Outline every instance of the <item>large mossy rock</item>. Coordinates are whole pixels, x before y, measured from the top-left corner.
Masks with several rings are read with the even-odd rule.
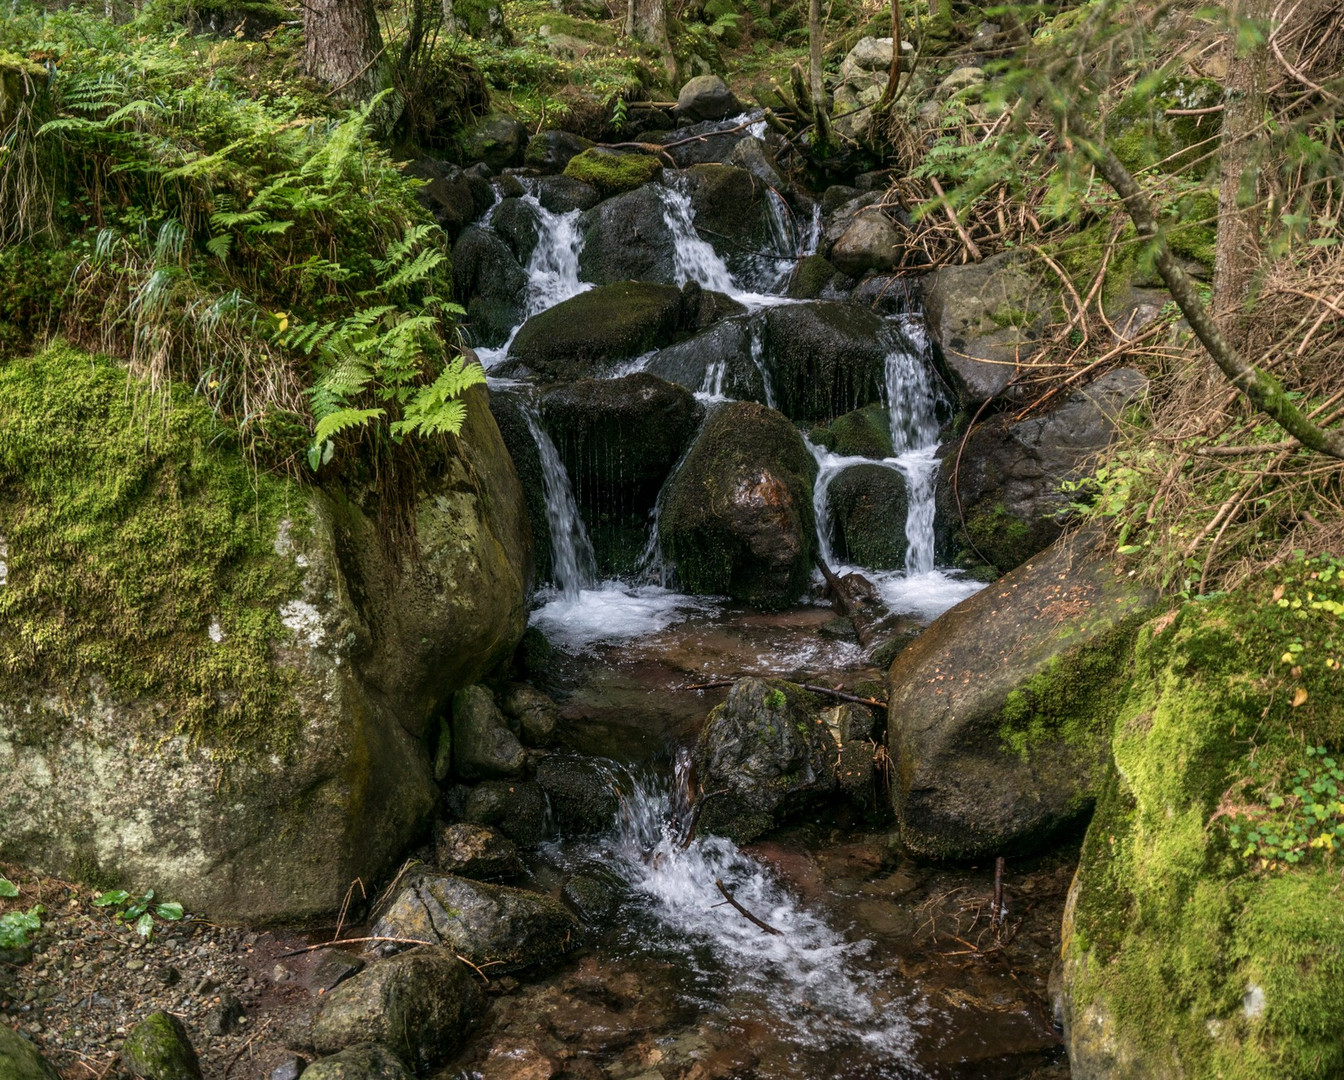
[[[815,540],[815,520],[810,491],[818,468],[797,430],[780,413],[755,403],[733,402],[714,409],[681,467],[670,482],[659,520],[663,554],[675,564],[679,585],[691,593],[727,595],[762,608],[781,608],[797,600],[810,578]]]
[[[464,230],[453,249],[453,277],[454,297],[466,310],[465,328],[475,345],[489,347],[502,346],[513,328],[523,321],[526,310],[528,277],[504,240],[492,230],[472,225]]]
[[[587,290],[529,319],[520,329],[511,346],[509,371],[520,365],[546,379],[575,379],[602,375],[612,364],[673,343],[726,315],[741,313],[742,308],[729,298],[703,290],[693,284],[680,289],[671,285],[629,281]]]
[[[353,878],[376,879],[399,859],[438,801],[424,738],[430,719],[453,692],[509,658],[524,629],[529,553],[521,491],[481,390],[471,393],[463,436],[440,457],[429,457],[413,510],[419,555],[391,553],[377,526],[374,495],[299,487],[251,468],[202,400],[181,389],[160,400],[113,363],[59,347],[0,366],[0,518],[5,582],[0,597],[0,857],[64,876],[113,880],[136,892],[152,888],[201,914],[242,921],[296,919],[337,909]]]
[[[563,171],[564,176],[592,186],[603,197],[610,197],[631,191],[656,179],[663,171],[663,162],[653,154],[629,153],[597,147],[592,147],[582,151],[568,161]]]
[[[940,521],[950,530],[941,540],[945,555],[974,556],[988,560],[1000,573],[1009,571],[1054,542],[1064,529],[1060,516],[1072,497],[1061,489],[1065,481],[1079,481],[1089,474],[1092,461],[1112,440],[1124,410],[1144,396],[1148,380],[1132,368],[1114,370],[1064,398],[1056,408],[1020,421],[1002,413],[973,428],[964,442],[952,439],[940,466],[937,494]]]
[[[703,792],[715,794],[704,799],[700,820],[702,831],[725,835],[739,843],[751,841],[796,813],[834,796],[838,788],[836,764],[840,746],[823,717],[819,700],[791,683],[749,678],[736,681],[724,702],[710,713],[693,750],[697,780]]]
[[[58,1080],[59,1074],[43,1057],[37,1047],[4,1024],[0,1022],[0,1080]]]
[[[889,349],[881,318],[860,306],[830,301],[815,301],[771,307],[766,314],[766,356],[779,410],[791,419],[802,423],[826,421],[882,399],[885,376],[885,362]]]
[[[943,267],[933,273],[925,287],[924,302],[927,325],[955,387],[961,407],[972,409],[1002,393],[1016,372],[1018,364],[1030,359],[1039,346],[1037,340],[1048,316],[1050,297],[1048,291],[1028,268],[1024,254],[1012,250],[971,265]]]
[[[302,1073],[312,1080],[412,1080],[413,1075],[397,1056],[378,1044],[360,1044],[346,1049],[309,1065]]]
[[[374,936],[402,937],[438,943],[478,965],[493,964],[492,970],[507,972],[552,962],[579,943],[580,925],[560,902],[538,893],[450,876],[417,875],[410,878],[371,930]]]
[[[484,1004],[471,970],[447,949],[430,946],[375,962],[325,995],[314,1014],[311,1033],[313,1048],[322,1055],[333,1054],[362,1043],[378,1043],[413,1067],[423,1070],[444,1060],[458,1048]]]
[[[896,657],[889,671],[888,749],[895,766],[892,795],[903,842],[920,856],[947,859],[1025,852],[1091,808],[1104,778],[1108,734],[1130,672],[1130,648],[1140,618],[1156,597],[1092,550],[1099,542],[1083,534],[1062,540],[1040,556],[945,613]]]
[[[644,185],[632,191],[605,200],[584,214],[583,221],[584,245],[578,258],[581,279],[601,285],[627,281],[647,281],[671,285],[676,280],[672,236],[665,219],[666,207],[656,185]]]
[[[615,379],[586,379],[556,387],[543,398],[542,415],[572,483],[575,497],[596,552],[599,572],[621,574],[635,571],[647,545],[648,521],[664,482],[694,436],[701,420],[701,408],[689,391],[648,373],[638,373]]]
[[[810,435],[812,442],[840,456],[860,456],[879,459],[893,456],[894,450],[890,417],[885,404],[878,402],[839,416],[828,425],[813,428]]]
[[[1134,678],[1114,724],[1110,747],[1114,762],[1085,840],[1064,921],[1061,1004],[1073,1076],[1082,1080],[1175,1080],[1179,1077],[1326,1078],[1344,1075],[1344,1046],[1338,1019],[1344,1012],[1344,902],[1337,861],[1316,838],[1334,830],[1342,815],[1327,811],[1325,824],[1312,825],[1292,791],[1303,768],[1310,802],[1335,797],[1313,785],[1344,748],[1344,700],[1338,673],[1324,662],[1339,649],[1339,618],[1318,604],[1340,603],[1338,566],[1324,561],[1296,564],[1218,599],[1189,604],[1148,624],[1137,637]],[[1301,859],[1262,869],[1252,831],[1266,848],[1273,839]],[[1249,815],[1233,836],[1234,814]],[[1271,810],[1273,796],[1286,797],[1283,808]]]
[[[906,525],[909,500],[904,474],[893,468],[875,463],[850,465],[832,479],[827,490],[827,498],[834,530],[833,545],[836,556],[843,562],[874,569],[898,569],[904,567],[907,548]]]
[[[168,1012],[158,1011],[144,1017],[129,1033],[121,1049],[121,1059],[128,1073],[143,1080],[201,1080],[202,1071],[196,1050],[192,1045],[184,1024],[178,1017]]]

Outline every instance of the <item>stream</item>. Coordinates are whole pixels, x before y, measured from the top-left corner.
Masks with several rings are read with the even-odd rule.
[[[567,749],[609,759],[609,784],[620,792],[620,811],[605,835],[550,842],[531,860],[531,884],[551,891],[586,867],[608,879],[622,899],[577,966],[498,998],[492,1018],[449,1070],[456,1077],[552,1075],[525,1068],[530,1054],[556,1041],[614,1080],[686,1077],[854,1078],[1067,1076],[1067,1065],[1043,1001],[1074,851],[1066,850],[1013,864],[1003,929],[990,927],[993,866],[933,868],[917,865],[891,846],[889,826],[848,809],[809,817],[745,848],[717,836],[691,836],[688,748],[706,714],[727,692],[700,685],[747,676],[881,681],[855,641],[826,632],[836,613],[819,598],[780,613],[761,613],[723,598],[683,594],[659,547],[657,507],[650,516],[643,564],[635,575],[604,578],[560,454],[544,424],[535,386],[491,374],[508,356],[517,326],[502,347],[478,350],[493,392],[512,395],[538,448],[553,578],[539,589],[530,621],[554,647],[554,662],[538,684],[561,702]],[[883,460],[841,456],[806,441],[819,469],[813,489],[818,551],[837,574],[862,573],[888,609],[916,629],[982,587],[935,563],[934,527],[940,395],[920,315],[912,313],[885,319],[885,404],[895,452]],[[753,321],[770,306],[795,302],[782,295],[795,259],[816,250],[818,218],[801,228],[777,194],[772,203],[771,252],[761,253],[737,276],[696,228],[691,199],[672,172],[657,188],[673,240],[676,284],[691,281],[734,298]],[[849,566],[836,558],[828,488],[845,466],[878,463],[903,475],[908,496],[905,566],[895,571]],[[552,213],[530,189],[523,198],[536,218],[538,239],[525,268],[529,318],[591,287],[580,274],[581,212]],[[711,362],[695,395],[708,412],[730,400],[722,360]],[[751,356],[773,406],[771,371],[759,323],[752,321]],[[618,366],[610,378],[641,370],[647,356]],[[768,933],[739,912],[744,909],[779,933]],[[505,1059],[515,1071],[490,1071]],[[820,597],[819,572],[810,595]]]

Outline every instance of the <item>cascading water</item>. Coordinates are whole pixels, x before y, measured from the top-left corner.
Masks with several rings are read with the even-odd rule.
[[[596,563],[592,544],[579,512],[569,477],[554,443],[544,429],[535,406],[531,401],[522,401],[520,408],[528,428],[537,446],[540,458],[547,520],[550,530],[553,573],[556,585],[566,601],[577,601],[582,589],[593,584],[596,577]]]
[[[902,327],[901,341],[888,353],[885,368],[885,385],[891,431],[898,465],[906,479],[908,503],[906,530],[907,547],[906,572],[909,577],[932,573],[935,567],[934,550],[935,489],[938,464],[935,454],[938,447],[939,427],[936,412],[936,394],[924,358],[927,348],[921,324],[907,319]]]
[[[709,243],[700,237],[694,226],[694,216],[689,194],[683,185],[673,183],[663,187],[660,192],[664,203],[664,220],[672,236],[675,281],[679,286],[693,280],[705,288],[731,295],[740,291],[724,261]]]

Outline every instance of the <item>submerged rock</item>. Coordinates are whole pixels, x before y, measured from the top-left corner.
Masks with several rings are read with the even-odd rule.
[[[158,1011],[147,1016],[132,1029],[121,1048],[121,1061],[127,1071],[143,1080],[201,1080],[202,1072],[197,1054],[180,1019],[168,1012]]]
[[[937,490],[939,517],[953,532],[942,539],[945,555],[960,547],[992,564],[999,572],[1009,571],[1052,543],[1063,531],[1061,516],[1073,498],[1060,487],[1066,481],[1087,477],[1093,458],[1111,442],[1124,409],[1144,396],[1148,379],[1133,369],[1116,369],[1065,396],[1056,408],[1020,421],[1002,414],[974,427],[964,442],[952,440],[941,463]]]
[[[372,1044],[360,1044],[345,1049],[310,1065],[301,1074],[313,1080],[412,1080],[412,1074],[398,1057],[380,1045]]]
[[[816,698],[790,683],[750,678],[735,682],[725,702],[710,712],[694,749],[694,762],[702,799],[701,830],[725,835],[739,843],[748,842],[782,822],[786,817],[833,795],[837,789],[836,763],[839,747],[829,725],[824,722]]]
[[[437,942],[478,965],[494,962],[498,971],[507,972],[552,962],[578,943],[581,926],[561,904],[546,896],[506,886],[491,885],[451,876],[417,875],[410,879],[370,931],[373,936],[405,937]]]
[[[781,413],[797,422],[826,421],[883,398],[886,360],[888,350],[882,320],[865,308],[826,300],[774,306],[765,313],[766,349],[772,383]]]
[[[430,946],[380,960],[322,997],[312,1020],[312,1046],[320,1054],[333,1054],[357,1044],[377,1043],[411,1066],[421,1070],[445,1060],[462,1043],[469,1027],[484,1006],[471,970],[448,950]]]
[[[714,409],[681,467],[670,482],[659,519],[663,553],[675,565],[680,585],[692,593],[727,595],[759,607],[780,608],[798,599],[811,576],[815,531],[811,489],[817,466],[795,428],[779,413],[754,403],[732,402]]]
[[[1084,534],[1061,540],[1048,551],[945,613],[893,660],[889,673],[888,749],[897,770],[891,790],[903,842],[919,855],[935,858],[970,858],[1030,850],[1091,808],[1104,775],[1109,727],[1130,670],[1130,649],[1138,623],[1156,596],[1092,550],[1096,537]]]

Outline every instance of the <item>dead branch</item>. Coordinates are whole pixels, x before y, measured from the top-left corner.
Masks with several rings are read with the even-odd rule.
[[[783,932],[771,926],[760,919],[738,902],[720,879],[716,879],[716,886],[725,898],[727,903],[731,906],[749,921],[766,933],[777,936],[782,936]]]

